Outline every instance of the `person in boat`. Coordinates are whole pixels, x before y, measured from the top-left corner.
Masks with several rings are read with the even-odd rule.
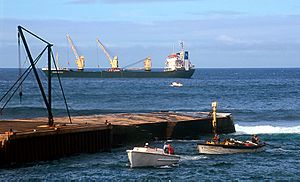
[[[174,149],[169,143],[168,146],[168,154],[175,154]]]
[[[149,148],[149,144],[147,143],[146,142],[144,147],[146,148]]]
[[[254,134],[251,139],[251,142],[257,144],[259,144],[260,140],[258,136]]]
[[[167,142],[164,142],[163,149],[165,153],[168,153],[168,149],[169,151],[168,146]]]
[[[218,134],[215,134],[213,138],[213,142],[216,144],[219,144],[220,140],[220,138]]]

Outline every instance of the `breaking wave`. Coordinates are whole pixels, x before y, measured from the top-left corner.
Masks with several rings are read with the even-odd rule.
[[[300,134],[300,126],[292,126],[288,127],[276,126],[267,125],[253,126],[241,126],[237,124],[235,124],[236,133],[241,134],[273,134],[280,133],[278,134],[285,133]]]

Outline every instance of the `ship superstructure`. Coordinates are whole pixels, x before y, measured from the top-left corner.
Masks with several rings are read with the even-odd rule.
[[[182,49],[178,52],[171,54],[167,57],[165,65],[165,69],[163,70],[168,71],[185,70],[187,71],[193,68],[194,67],[191,63],[189,59],[189,53],[188,51],[184,49],[184,43],[182,42],[180,42],[181,48]]]

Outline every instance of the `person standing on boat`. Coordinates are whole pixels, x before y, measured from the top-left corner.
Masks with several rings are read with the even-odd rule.
[[[215,134],[213,138],[214,143],[217,144],[220,142],[220,138],[218,134]]]
[[[260,140],[258,136],[254,134],[252,137],[251,141],[253,142],[251,143],[259,144]]]

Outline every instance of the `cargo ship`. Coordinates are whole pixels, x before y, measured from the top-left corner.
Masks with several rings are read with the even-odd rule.
[[[50,73],[54,76],[66,77],[89,78],[191,78],[195,70],[189,59],[189,52],[186,50],[184,48],[183,42],[180,43],[181,47],[181,50],[167,56],[164,69],[162,70],[153,70],[150,56],[136,63],[144,61],[144,68],[133,69],[119,68],[118,63],[118,57],[114,55],[113,60],[106,50],[105,46],[101,43],[99,39],[96,40],[99,46],[103,51],[109,61],[111,68],[106,70],[92,71],[84,69],[85,63],[84,56],[79,56],[75,47],[69,35],[67,33],[67,38],[75,55],[76,59],[77,69],[61,68],[52,68]],[[48,68],[42,68],[43,72],[48,75]]]

